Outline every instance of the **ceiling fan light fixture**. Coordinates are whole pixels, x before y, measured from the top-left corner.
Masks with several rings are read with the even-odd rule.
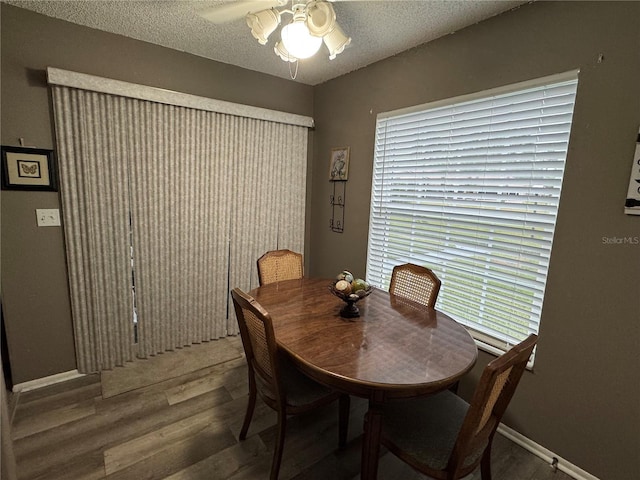
[[[322,37],[332,31],[336,22],[336,14],[331,4],[327,2],[314,0],[308,3],[306,9],[307,11],[306,24],[311,35],[315,36]]]
[[[351,43],[351,38],[346,36],[342,30],[336,22],[332,31],[327,34],[322,38],[326,46],[329,51],[329,59],[331,60],[335,59],[337,55],[343,52],[345,48]]]
[[[311,57],[319,50],[322,43],[322,38],[311,35],[306,25],[304,16],[294,16],[293,21],[282,28],[281,35],[282,42],[287,51],[295,57],[299,59],[305,59]]]
[[[261,45],[265,45],[267,42],[269,37],[276,29],[280,23],[281,19],[280,13],[275,9],[270,9],[268,10],[264,10],[254,13],[247,14],[246,19],[247,25],[251,28],[251,32],[254,38],[256,38]]]
[[[278,57],[280,57],[283,61],[292,63],[297,61],[299,59],[289,53],[283,44],[283,42],[277,42],[274,48],[274,51]]]

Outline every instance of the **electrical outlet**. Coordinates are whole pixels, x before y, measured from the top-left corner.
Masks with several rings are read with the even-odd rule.
[[[61,226],[60,220],[59,209],[36,209],[37,224],[39,227],[48,226]]]

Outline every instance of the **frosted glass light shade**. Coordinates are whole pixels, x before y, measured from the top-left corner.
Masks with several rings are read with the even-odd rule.
[[[274,51],[282,60],[290,62],[295,62],[299,59],[289,53],[285,47],[284,48],[283,42],[277,42],[274,48]]]
[[[307,4],[307,16],[305,22],[311,35],[321,37],[332,31],[336,22],[336,14],[331,4],[326,1],[318,0],[313,0]]]
[[[266,44],[270,35],[279,25],[281,20],[280,13],[274,9],[270,9],[248,14],[246,18],[247,25],[251,28],[251,33],[258,41],[262,45]]]
[[[319,49],[322,43],[322,38],[318,37],[312,36],[304,22],[304,19],[294,19],[294,21],[283,27],[281,34],[282,42],[285,48],[290,54],[299,59],[304,59],[313,56]]]
[[[343,52],[346,46],[348,46],[351,42],[351,38],[346,36],[338,24],[335,24],[333,30],[324,36],[323,39],[324,42],[329,51],[329,56],[330,60],[335,59],[337,55]]]

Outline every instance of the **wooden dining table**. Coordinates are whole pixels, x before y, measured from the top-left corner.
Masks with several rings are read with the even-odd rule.
[[[361,466],[361,479],[376,479],[382,423],[379,405],[392,399],[422,396],[445,390],[454,384],[473,367],[477,358],[477,346],[465,328],[444,313],[376,288],[366,297],[356,302],[360,315],[355,318],[342,318],[339,312],[346,303],[330,292],[331,278],[304,278],[273,283],[254,289],[250,293],[271,315],[277,342],[280,348],[289,355],[298,368],[317,381],[342,392],[368,399],[368,409],[365,417]]]

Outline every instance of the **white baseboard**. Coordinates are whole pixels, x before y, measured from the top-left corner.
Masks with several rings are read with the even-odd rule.
[[[79,373],[77,369],[72,371],[64,372],[46,377],[41,378],[14,385],[12,389],[13,393],[20,392],[24,392],[40,388],[76,378],[84,376],[84,374]]]
[[[533,454],[543,459],[549,463],[551,468],[554,461],[557,469],[578,480],[599,480],[598,478],[585,471],[528,438],[507,426],[501,423],[496,431]]]

